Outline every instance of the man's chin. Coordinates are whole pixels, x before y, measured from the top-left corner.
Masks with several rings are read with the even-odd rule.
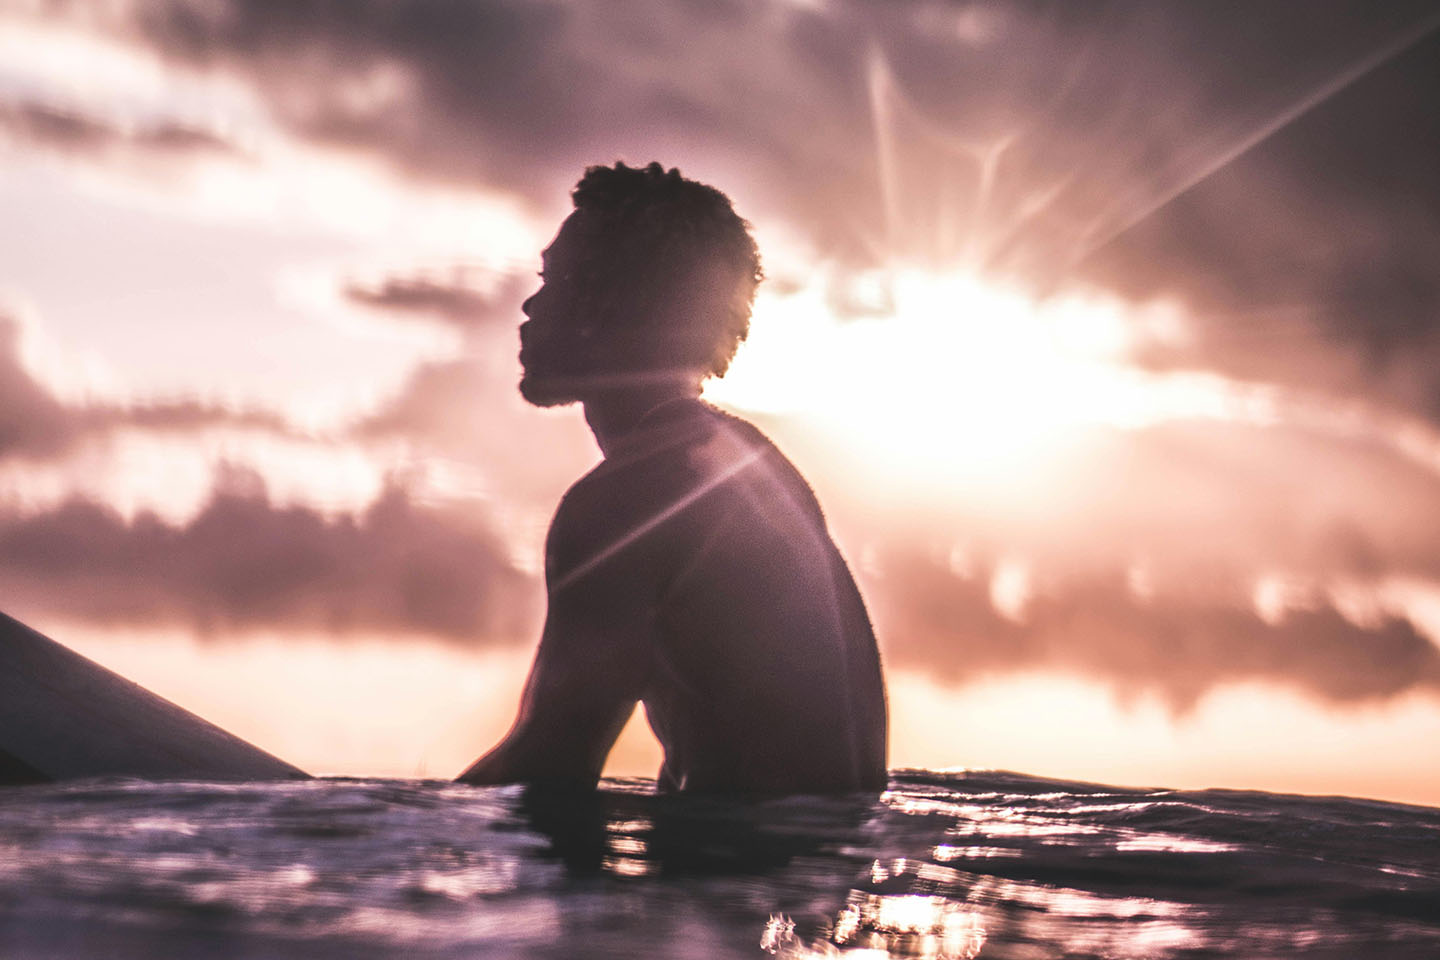
[[[519,382],[519,392],[528,403],[538,407],[547,408],[563,406],[577,402],[579,398],[574,395],[573,391],[566,389],[556,380],[526,375]]]

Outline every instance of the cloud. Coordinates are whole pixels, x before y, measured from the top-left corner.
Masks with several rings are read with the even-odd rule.
[[[90,157],[106,157],[124,153],[141,153],[156,156],[228,155],[236,153],[233,145],[212,131],[170,120],[160,120],[135,124],[122,124],[74,109],[36,101],[23,100],[16,102],[0,102],[0,136],[21,144]]]
[[[185,624],[207,635],[252,628],[431,635],[469,645],[502,644],[529,637],[535,627],[536,583],[510,565],[504,547],[469,511],[448,511],[415,503],[403,489],[393,486],[362,514],[328,517],[311,508],[275,506],[257,474],[233,466],[220,469],[211,500],[187,523],[175,525],[143,512],[130,521],[92,500],[74,499],[39,514],[0,513],[0,591],[16,615],[61,614],[100,623]]]
[[[943,558],[899,551],[880,562],[871,592],[885,655],[892,666],[917,670],[956,683],[1011,671],[1053,669],[1107,680],[1123,698],[1153,692],[1183,712],[1208,690],[1228,683],[1261,682],[1290,687],[1324,701],[1347,704],[1380,701],[1419,689],[1440,696],[1440,649],[1403,617],[1386,616],[1367,626],[1354,623],[1329,604],[1288,611],[1273,623],[1261,618],[1249,602],[1136,592],[1124,573],[1048,586],[1029,598],[1016,620],[1001,614],[995,606],[993,565],[956,574]]]
[[[1440,23],[1432,17],[1430,33],[1168,204],[1097,254],[1088,273],[1139,297],[1162,291],[1184,298],[1193,313],[1192,338],[1180,347],[1152,352],[1145,361],[1162,368],[1208,368],[1241,377],[1372,400],[1437,420],[1440,414],[1440,171],[1432,160],[1440,151],[1440,119],[1420,91],[1440,85]]]
[[[1440,476],[1433,467],[1370,435],[1354,437],[1288,424],[1253,425],[1221,422],[1176,422],[1136,431],[1115,431],[1081,447],[1050,502],[1007,526],[1012,542],[1026,543],[1034,554],[1098,571],[1144,559],[1154,575],[1171,584],[1200,583],[1211,574],[1248,592],[1257,574],[1283,570],[1323,580],[1404,576],[1440,580],[1440,563],[1431,545],[1440,534]]]
[[[361,0],[340,7],[311,0],[147,0],[119,28],[184,68],[238,76],[257,90],[283,128],[313,143],[365,152],[417,177],[509,191],[554,214],[584,164],[658,158],[717,181],[747,202],[742,211],[781,219],[824,251],[853,260],[902,255],[947,267],[965,263],[1049,286],[1079,276],[1147,297],[1170,292],[1192,302],[1199,315],[1191,344],[1146,358],[1159,366],[1216,369],[1241,377],[1364,397],[1440,418],[1436,333],[1440,179],[1434,164],[1440,125],[1425,92],[1439,83],[1440,43],[1432,4],[1396,0],[1382,5],[1336,0],[1310,4],[1301,18],[1286,4],[1258,4],[1240,19],[1214,7],[1181,3],[1133,3],[1099,18],[1062,5],[835,2],[812,6],[737,1],[708,7],[635,0],[595,7],[554,2],[447,4]],[[441,309],[439,289],[392,290]]]
[[[1360,82],[1344,94],[1365,108],[1313,95],[1390,50],[1399,64],[1424,62],[1426,46],[1402,49],[1434,9],[1422,0],[1323,0],[1298,18],[1287,4],[1257,4],[1241,19],[1217,9],[1177,2],[1123,4],[1104,17],[1054,5],[831,2],[816,6],[739,0],[703,7],[652,0],[624,0],[601,8],[542,0],[457,4],[360,0],[341,6],[310,0],[142,0],[104,23],[187,69],[232,74],[253,85],[285,128],[314,142],[364,151],[420,176],[508,190],[555,210],[583,165],[622,156],[695,165],[700,175],[719,175],[828,245],[888,245],[940,255],[977,254],[991,266],[1024,269],[1071,262],[1208,173],[1296,110],[1338,140],[1355,114],[1368,120],[1369,143],[1405,143],[1408,114],[1425,112],[1424,84],[1377,92]],[[1330,159],[1358,147],[1326,142],[1318,156],[1298,150],[1274,171],[1282,183],[1319,177],[1343,180],[1347,171]],[[81,24],[97,20],[84,4],[47,7]],[[1267,143],[1303,140],[1299,124],[1282,124]],[[1247,226],[1263,225],[1259,217],[1238,206],[1228,212]]]
[[[459,267],[390,275],[375,283],[347,282],[343,292],[352,302],[384,311],[402,320],[413,317],[434,319],[460,332],[462,339],[458,355],[417,364],[394,394],[349,426],[344,439],[364,444],[403,443],[411,452],[478,473],[484,493],[533,513],[550,513],[566,487],[593,466],[599,453],[578,409],[540,412],[526,404],[519,395],[518,326],[523,316],[519,305],[538,283],[532,274],[501,275]]]
[[[419,316],[438,321],[463,332],[479,326],[496,325],[515,326],[521,318],[519,310],[521,279],[513,276],[496,282],[493,276],[488,290],[462,265],[451,269],[391,275],[372,283],[351,280],[344,285],[343,295],[353,303],[402,317]]]
[[[1258,580],[1276,576],[1326,586],[1400,579],[1440,584],[1440,475],[1434,465],[1367,433],[1349,435],[1299,425],[1184,421],[1131,430],[1100,430],[1067,438],[1067,450],[981,478],[908,473],[903,463],[864,464],[869,439],[858,432],[849,439],[862,458],[801,441],[805,432],[785,433],[783,421],[766,426],[805,468],[852,557],[901,549],[967,554],[996,562],[1013,556],[1035,570],[1040,581],[1086,581],[1135,567],[1162,592],[1194,595],[1208,602],[1248,603]],[[889,428],[904,436],[924,436],[912,423],[894,423]],[[946,422],[935,420],[930,443],[944,445]],[[958,413],[982,418],[985,410]],[[944,450],[928,452],[942,462]],[[967,465],[963,449],[954,456]]]
[[[1440,419],[1440,191],[1436,37],[1411,36],[1433,4],[1385,3],[1256,4],[1243,18],[1204,4],[1133,3],[1097,16],[1072,5],[891,3],[475,3],[279,0],[147,0],[119,27],[181,68],[239,77],[297,139],[375,156],[416,178],[513,193],[554,214],[585,163],[659,158],[730,189],[750,217],[770,216],[838,258],[909,256],[949,270],[961,264],[1056,284],[1077,277],[1143,299],[1166,294],[1183,303],[1188,339],[1152,344],[1138,360],[1157,369],[1199,369]],[[1036,590],[1019,623],[994,612],[987,567],[965,579],[931,556],[921,533],[872,537],[883,558],[871,590],[892,657],[954,677],[1047,664],[1110,677],[1124,690],[1154,689],[1182,705],[1210,686],[1238,679],[1277,679],[1338,702],[1377,699],[1434,683],[1433,651],[1403,618],[1358,626],[1324,603],[1271,624],[1253,611],[1255,579],[1274,571],[1324,583],[1401,576],[1440,581],[1440,491],[1433,468],[1397,454],[1384,436],[1354,437],[1288,424],[1183,423],[1103,435],[1056,470],[1055,496],[991,512],[958,496],[930,516],[930,534],[1032,562]],[[462,332],[463,355],[417,366],[402,389],[347,437],[474,463],[501,501],[549,505],[595,454],[577,415],[526,412],[514,392],[519,287],[489,288],[461,275],[423,272],[349,284],[349,301],[401,317],[430,316]],[[200,404],[82,410],[60,403],[15,363],[12,343],[0,355],[0,455],[54,456],[87,432],[148,421],[185,429],[240,416]],[[316,560],[303,600],[199,602],[178,585],[145,601],[166,616],[233,622],[273,615],[324,623],[334,609]],[[94,119],[11,110],[2,122],[37,145],[83,151],[122,141]],[[260,526],[281,515],[324,542],[366,535],[371,515],[340,523],[217,492],[215,504],[249,503]],[[180,539],[193,527],[124,526],[97,507],[66,507],[119,542],[153,529]],[[1148,600],[1128,589],[1121,572],[1141,564],[1158,585]],[[376,623],[410,623],[390,606],[364,615]],[[353,598],[360,573],[350,572],[335,596]],[[1343,90],[1313,99],[1365,63]]]
[[[74,415],[24,369],[18,355],[19,325],[0,314],[0,457],[19,453],[34,457],[50,456],[61,452],[71,444],[79,430]]]
[[[78,495],[35,514],[18,504],[0,505],[0,594],[11,614],[61,613],[99,623],[182,624],[209,634],[259,627],[428,634],[466,644],[510,643],[535,632],[536,582],[510,565],[508,547],[472,515],[480,508],[472,495],[467,508],[424,506],[395,483],[363,513],[334,516],[306,506],[283,507],[272,502],[258,474],[233,466],[222,469],[210,498],[193,518],[180,524],[143,511],[129,520],[102,503]],[[26,370],[19,353],[21,324],[0,316],[0,459],[61,460],[89,440],[105,440],[121,430],[188,432],[212,429],[241,429],[330,443],[397,438],[419,443],[441,436],[460,411],[447,403],[428,405],[424,383],[436,380],[435,370],[468,366],[465,360],[422,366],[413,377],[422,384],[405,392],[389,410],[348,437],[308,438],[278,413],[216,406],[194,399],[133,403],[63,401]],[[442,401],[488,396],[483,368],[476,384],[440,375]],[[475,413],[483,422],[491,415],[482,405]],[[493,427],[479,432],[493,441]]]
[[[258,430],[285,436],[302,435],[281,415],[271,411],[237,409],[190,399],[128,403],[101,402],[76,404],[61,401],[26,369],[19,354],[20,324],[0,314],[0,458],[21,457],[33,460],[53,459],[69,453],[84,437],[103,437],[121,428],[185,432],[217,427]]]
[[[1123,698],[1154,693],[1182,712],[1210,689],[1242,681],[1287,685],[1334,704],[1382,701],[1413,690],[1440,695],[1440,632],[1422,607],[1386,600],[1389,584],[1440,586],[1440,477],[1432,467],[1369,435],[1344,437],[1291,424],[1251,425],[1217,422],[1165,424],[1141,430],[1111,432],[1077,444],[1072,456],[1010,479],[1003,489],[950,492],[942,504],[897,497],[892,506],[856,491],[822,491],[833,523],[859,575],[889,664],[960,684],[1014,671],[1050,670],[1101,678]]]
[[[341,9],[318,3],[162,1],[136,4],[129,25],[137,39],[187,69],[237,75],[257,89],[281,127],[312,143],[365,152],[417,177],[512,193],[548,211],[557,211],[585,165],[623,157],[638,163],[658,158],[701,176],[729,175],[730,186],[815,218],[840,204],[852,209],[863,195],[874,213],[878,199],[869,155],[831,149],[834,144],[860,142],[868,135],[860,41],[847,36],[847,26],[794,7],[746,2],[698,8],[644,0],[605,7],[511,0],[481,4],[355,2]]]
[[[526,516],[549,516],[566,488],[595,465],[599,452],[579,410],[540,411],[527,407],[519,395],[515,336],[507,331],[506,337],[475,345],[459,358],[422,364],[414,370],[400,390],[371,415],[353,424],[347,437],[362,444],[401,443],[414,454],[476,475],[474,493],[506,503]]]

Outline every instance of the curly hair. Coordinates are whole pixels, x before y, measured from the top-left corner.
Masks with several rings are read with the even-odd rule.
[[[639,368],[695,368],[707,375],[722,376],[748,332],[755,291],[764,274],[749,224],[736,214],[728,197],[713,187],[683,178],[677,168],[666,170],[657,163],[634,169],[618,161],[613,167],[589,166],[571,196],[588,241],[580,268],[590,294],[591,320],[608,334],[634,342],[631,359]]]

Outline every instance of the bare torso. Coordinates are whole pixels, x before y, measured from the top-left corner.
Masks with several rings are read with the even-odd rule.
[[[613,654],[623,659],[619,671],[599,670],[644,704],[649,721],[665,752],[661,789],[708,792],[826,792],[884,787],[887,711],[875,638],[859,592],[830,536],[815,496],[794,468],[758,430],[697,401],[681,399],[658,409],[568,493],[556,516],[546,556],[552,604],[573,590],[580,606],[627,625]]]

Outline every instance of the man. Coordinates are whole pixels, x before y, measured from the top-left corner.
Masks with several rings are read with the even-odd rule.
[[[548,782],[594,786],[616,738],[639,700],[665,753],[660,790],[714,793],[805,793],[879,789],[886,783],[886,704],[875,639],[859,591],[830,537],[816,498],[795,469],[758,430],[699,401],[702,380],[725,371],[747,329],[761,269],[755,242],[723,193],[652,164],[641,170],[619,164],[588,169],[572,194],[575,208],[543,255],[542,287],[521,307],[528,319],[520,328],[523,397],[540,407],[580,402],[605,460],[567,492],[553,520],[546,545],[547,618],[517,720],[505,739],[458,778],[467,783]]]

